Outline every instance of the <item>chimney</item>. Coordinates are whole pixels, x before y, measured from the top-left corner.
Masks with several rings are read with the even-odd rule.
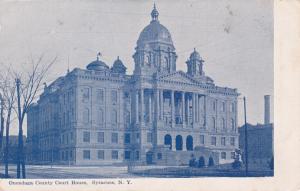
[[[270,124],[270,95],[265,95],[264,98],[264,124]]]

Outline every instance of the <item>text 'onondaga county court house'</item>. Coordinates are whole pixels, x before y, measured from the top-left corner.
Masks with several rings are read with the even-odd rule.
[[[28,114],[28,119],[27,160],[33,164],[42,163],[70,164],[79,165],[95,165],[125,163],[129,160],[137,164],[180,165],[187,164],[192,154],[197,158],[204,157],[206,165],[210,159],[215,164],[233,162],[234,152],[238,147],[237,114],[237,98],[239,94],[236,89],[216,86],[211,78],[205,75],[204,69],[204,61],[195,49],[187,60],[187,72],[176,71],[176,61],[177,57],[170,33],[158,20],[159,11],[154,7],[151,13],[152,21],[141,31],[133,57],[135,65],[133,75],[126,75],[126,67],[118,57],[111,68],[99,58],[87,65],[86,69],[76,68],[64,76],[57,79],[45,88],[37,103],[32,105]]]

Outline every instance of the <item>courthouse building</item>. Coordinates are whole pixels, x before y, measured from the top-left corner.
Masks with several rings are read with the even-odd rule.
[[[194,48],[186,62],[187,71],[176,71],[176,64],[177,54],[170,33],[167,28],[160,23],[158,10],[154,7],[151,13],[151,21],[142,31],[139,36],[133,57],[134,63],[134,70],[132,76],[126,73],[126,64],[118,57],[111,67],[99,58],[87,65],[86,69],[76,68],[45,87],[37,103],[31,106],[28,115],[27,160],[32,163],[48,163],[82,165],[123,164],[130,160],[137,164],[147,164],[178,165],[187,164],[192,154],[198,158],[203,155],[206,165],[210,159],[214,164],[231,162],[235,151],[238,147],[237,114],[237,98],[239,94],[236,89],[216,86],[212,79],[205,74],[204,70],[205,66],[204,61],[198,52]]]

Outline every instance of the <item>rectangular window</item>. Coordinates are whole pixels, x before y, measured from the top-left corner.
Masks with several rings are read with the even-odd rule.
[[[98,154],[98,159],[102,159],[103,161],[104,157],[104,150],[98,150],[97,156]]]
[[[204,135],[200,135],[200,144],[204,145],[205,141],[204,139]]]
[[[112,90],[111,92],[111,96],[112,102],[113,104],[117,103],[117,91],[116,90]]]
[[[129,160],[130,158],[130,156],[131,152],[129,151],[125,151],[124,156],[125,154],[124,158],[125,156],[125,160]]]
[[[135,159],[138,160],[139,160],[139,151],[136,151],[135,154]]]
[[[83,142],[90,142],[90,132],[83,132]]]
[[[98,132],[97,135],[97,142],[100,143],[104,143],[104,132]]]
[[[236,138],[232,137],[230,139],[230,144],[231,146],[235,146],[235,139]]]
[[[152,142],[152,133],[147,133],[147,142],[150,143]]]
[[[111,142],[114,143],[118,143],[118,133],[112,133]]]
[[[118,159],[118,151],[117,150],[113,150],[111,154],[113,155],[111,156],[113,160],[114,159]]]
[[[129,133],[125,133],[125,137],[124,140],[125,144],[130,144],[130,134]]]
[[[221,159],[226,159],[226,152],[221,152]]]
[[[224,146],[226,145],[226,138],[225,137],[221,137],[221,145]]]
[[[231,159],[235,159],[235,152],[231,152]]]
[[[225,112],[226,106],[225,102],[222,102],[222,111]]]
[[[211,145],[217,146],[216,145],[216,137],[211,137]]]
[[[104,103],[104,91],[102,89],[98,89],[96,93],[97,99],[97,103],[102,104]]]
[[[136,140],[138,144],[140,141],[140,133],[136,133]]]
[[[85,159],[89,160],[90,158],[90,150],[83,150],[83,159]]]
[[[157,159],[160,160],[162,159],[162,153],[157,153]]]
[[[85,102],[89,100],[90,96],[89,88],[85,88],[82,90],[82,94],[83,102]]]

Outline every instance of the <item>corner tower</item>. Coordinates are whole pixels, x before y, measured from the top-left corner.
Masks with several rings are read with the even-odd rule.
[[[176,71],[176,61],[177,57],[171,36],[171,35],[167,28],[161,24],[158,19],[159,13],[156,8],[155,3],[152,11],[151,16],[152,20],[151,20],[150,24],[143,29],[139,36],[135,50],[136,51],[133,56],[135,64],[134,74],[136,75],[151,76],[156,73],[164,74],[165,73],[170,73]]]
[[[200,77],[205,75],[203,69],[203,64],[204,60],[202,59],[200,55],[196,50],[194,47],[194,51],[191,54],[189,59],[186,61],[187,67],[187,72],[190,76],[195,77]]]

